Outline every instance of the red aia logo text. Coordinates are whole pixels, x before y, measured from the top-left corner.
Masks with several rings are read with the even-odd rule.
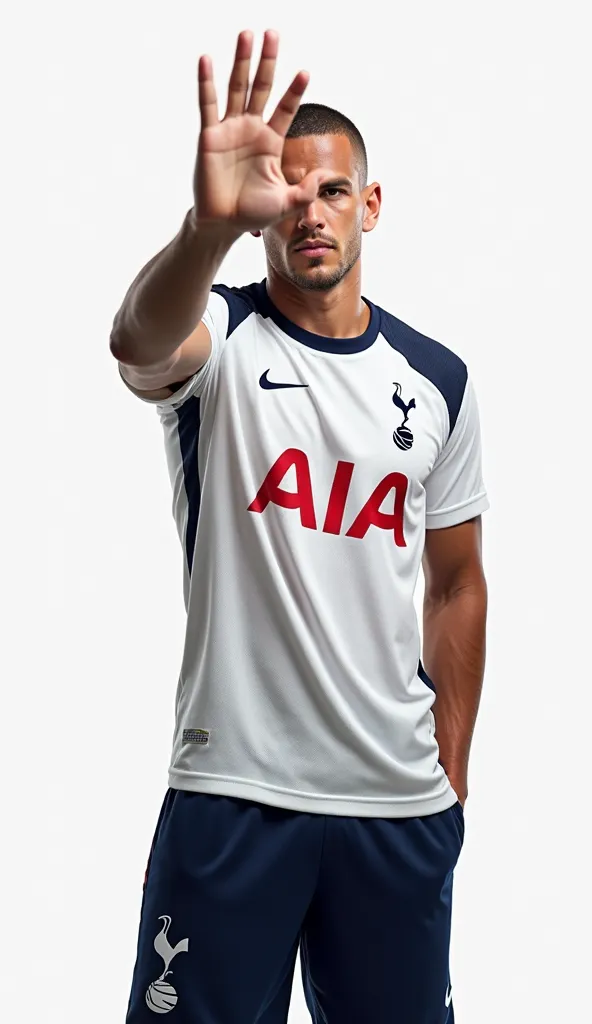
[[[304,452],[294,447],[282,453],[268,472],[248,510],[261,513],[272,503],[288,509],[299,509],[302,526],[308,529],[318,530],[308,458]],[[371,526],[393,532],[395,544],[401,547],[407,546],[404,535],[404,506],[409,480],[403,473],[391,472],[380,481],[345,533],[346,537],[363,538]],[[331,534],[341,534],[346,503],[355,465],[341,460],[337,463],[322,531]],[[296,474],[296,492],[283,490],[280,485],[286,474],[293,466]],[[393,513],[380,511],[387,496],[394,490]]]

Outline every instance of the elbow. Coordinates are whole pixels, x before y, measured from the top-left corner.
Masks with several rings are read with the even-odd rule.
[[[121,324],[116,317],[109,339],[109,348],[112,356],[121,364],[134,365],[137,363],[138,355],[138,348],[137,343],[125,328]]]
[[[137,332],[130,332],[127,326],[121,324],[116,317],[109,339],[109,346],[112,356],[121,364],[136,368],[147,368],[161,365],[163,359],[145,336],[139,336]]]
[[[121,339],[117,336],[111,335],[109,341],[109,347],[111,355],[120,363],[125,363],[125,350],[121,343]]]
[[[455,579],[436,581],[430,580],[430,584],[426,586],[424,594],[424,606],[427,611],[435,612],[455,601],[471,601],[481,603],[487,606],[488,593],[486,581],[483,572],[473,574],[470,578]]]
[[[120,312],[115,317],[109,338],[109,348],[112,356],[120,362],[124,362],[126,353],[129,352],[129,340],[126,338],[120,322]]]

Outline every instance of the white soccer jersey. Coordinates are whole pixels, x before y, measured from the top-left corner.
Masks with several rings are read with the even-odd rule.
[[[424,815],[449,808],[457,798],[438,759],[433,713],[434,689],[421,664],[419,634],[413,599],[427,528],[448,527],[477,516],[489,506],[482,481],[478,411],[466,367],[459,357],[367,300],[372,316],[363,336],[342,340],[324,338],[301,329],[281,314],[270,301],[264,281],[241,289],[214,285],[204,320],[212,336],[212,352],[206,366],[169,399],[156,403],[164,427],[177,526],[184,550],[187,625],[169,781],[172,788],[233,796],[306,812],[385,817]]]

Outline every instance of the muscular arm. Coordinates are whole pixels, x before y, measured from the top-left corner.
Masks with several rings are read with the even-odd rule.
[[[433,708],[441,761],[460,800],[464,804],[468,791],[468,766],[470,749],[481,693],[485,659],[485,633],[487,602],[487,590],[481,562],[481,517],[449,528],[427,530],[424,557],[425,593],[424,602],[424,665],[435,686],[437,697]]]
[[[175,239],[144,266],[131,285],[116,316],[110,338],[111,352],[119,362],[120,372],[131,388],[161,398],[177,383],[194,375],[209,360],[212,340],[202,319],[216,274],[232,244],[247,231],[259,232],[289,216],[300,214],[316,197],[327,172],[321,167],[308,172],[297,184],[289,185],[281,169],[285,138],[308,84],[308,72],[298,72],[267,123],[262,117],[273,86],[278,48],[277,34],[268,30],[265,34],[259,66],[251,85],[249,73],[253,46],[252,32],[239,34],[229,85],[226,115],[220,120],[211,57],[201,56],[198,71],[201,128],[193,181],[194,203]]]
[[[240,233],[223,227],[206,227],[196,222],[194,211],[189,211],[176,238],[147,263],[131,285],[115,318],[110,340],[111,352],[119,362],[122,375],[133,390],[151,392],[154,397],[164,397],[170,390],[167,385],[193,375],[206,361],[210,353],[211,341],[207,328],[201,321],[215,276],[225,256]]]

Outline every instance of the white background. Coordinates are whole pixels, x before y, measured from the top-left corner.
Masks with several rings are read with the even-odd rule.
[[[585,1019],[589,1011],[590,815],[590,482],[590,71],[583,3],[437,2],[323,5],[130,0],[90,5],[63,1],[14,6],[4,27],[1,60],[5,153],[2,166],[3,580],[2,844],[0,958],[3,1020],[52,1024],[123,1022],[132,972],[144,866],[167,778],[174,696],[183,638],[182,554],[173,525],[160,426],[154,410],[133,399],[120,382],[107,344],[112,318],[137,270],[176,233],[189,206],[198,123],[195,71],[200,53],[211,53],[222,97],[237,34],[241,28],[278,28],[282,41],[275,99],[301,67],[313,75],[307,98],[339,107],[357,123],[368,144],[371,178],[382,182],[384,203],[380,226],[364,243],[364,293],[415,328],[455,348],[469,363],[480,400],[487,483],[492,507],[484,522],[485,560],[491,595],[488,666],[471,767],[466,843],[457,874],[452,960],[457,1024],[548,1024]],[[245,284],[265,276],[262,243],[249,238],[236,245],[219,278],[229,284]],[[290,1024],[308,1020],[297,975]]]

